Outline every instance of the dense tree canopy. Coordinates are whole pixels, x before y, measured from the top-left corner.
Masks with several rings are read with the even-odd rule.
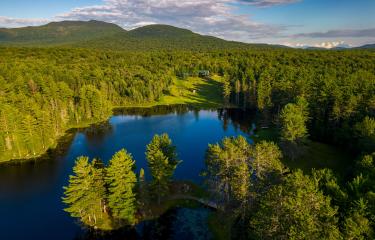
[[[163,134],[161,135],[155,135],[151,141],[147,146],[146,156],[151,173],[152,179],[151,183],[153,187],[154,193],[157,197],[159,204],[161,200],[161,197],[167,194],[169,189],[169,184],[175,170],[177,166],[180,162],[177,157],[176,148],[167,134]]]
[[[70,177],[68,186],[63,188],[65,189],[63,201],[67,206],[66,210],[72,217],[79,218],[84,225],[102,229],[111,229],[124,224],[132,225],[136,222],[135,215],[136,208],[135,201],[135,195],[133,191],[137,181],[134,171],[134,161],[131,156],[125,150],[121,150],[113,156],[107,168],[101,160],[94,159],[90,162],[88,157],[81,157],[77,158],[75,165],[73,169],[73,173]]]
[[[255,215],[251,220],[250,226],[260,239],[339,239],[340,234],[337,225],[337,219],[336,217],[337,209],[332,207],[330,203],[330,199],[320,192],[317,184],[312,179],[307,176],[303,175],[302,171],[297,171],[286,178],[284,183],[271,188],[262,200],[260,206]]]
[[[112,212],[113,217],[120,219],[127,222],[127,223],[132,224],[135,222],[135,206],[136,200],[134,191],[137,181],[136,176],[134,172],[135,168],[135,162],[132,158],[132,156],[123,149],[115,154],[112,158],[106,172],[106,183],[107,181],[109,195],[108,196],[108,204]]]
[[[281,125],[281,134],[283,142],[301,143],[308,138],[342,146],[352,153],[360,156],[355,173],[338,180],[334,173],[328,171],[314,172],[310,177],[293,172],[288,176],[281,161],[283,155],[275,143],[259,142],[252,146],[243,138],[228,138],[218,144],[210,145],[206,157],[207,170],[206,175],[217,196],[229,210],[235,208],[243,220],[252,214],[248,210],[261,205],[260,212],[248,228],[261,236],[273,237],[270,225],[286,237],[304,238],[298,231],[310,237],[335,237],[338,228],[342,237],[352,239],[371,238],[375,220],[374,213],[373,153],[375,149],[375,57],[374,52],[362,50],[342,51],[321,51],[282,49],[212,49],[205,51],[180,50],[139,52],[68,48],[28,48],[0,47],[0,161],[36,157],[56,145],[57,140],[69,128],[103,120],[111,114],[113,107],[156,102],[163,96],[170,94],[176,78],[188,80],[187,76],[197,76],[202,69],[222,78],[222,92],[226,105],[255,109],[260,119],[259,128]],[[119,200],[129,207],[134,204],[133,194],[134,178],[130,156],[126,154],[113,160],[109,173],[118,178],[121,184],[106,177],[106,169],[100,161],[89,162],[84,157],[78,161],[64,200],[70,207],[66,210],[91,226],[98,225],[109,213],[132,223],[133,210],[123,211],[113,206]],[[179,161],[169,138],[163,135],[155,137],[148,147],[147,156],[153,179],[153,192],[160,199],[168,190],[168,184]],[[276,225],[260,215],[267,214],[272,218],[289,218],[294,225]],[[277,212],[271,209],[278,207],[277,193],[283,193],[280,201],[286,203]],[[314,205],[314,212],[301,206]],[[303,216],[293,215],[294,211],[304,211]],[[108,183],[111,187],[112,197],[108,197]],[[325,223],[327,228],[315,229]],[[297,203],[288,206],[289,201]],[[315,196],[314,201],[308,199]]]
[[[175,77],[181,72],[191,75],[196,75],[203,69],[222,76],[224,83],[223,94],[228,101],[239,106],[259,109],[264,113],[268,122],[273,119],[268,115],[279,112],[286,104],[295,102],[298,96],[303,96],[309,104],[308,115],[312,117],[307,127],[312,138],[323,138],[327,141],[338,144],[344,144],[358,150],[357,142],[349,141],[356,132],[354,126],[363,121],[365,117],[374,118],[375,110],[375,72],[374,53],[370,51],[309,51],[285,49],[272,49],[212,50],[203,52],[182,50],[150,52],[116,52],[109,50],[54,48],[4,48],[0,49],[0,149],[0,160],[38,156],[56,143],[56,139],[70,127],[106,118],[111,112],[111,106],[123,106],[156,101],[163,95],[168,93]]]
[[[302,141],[307,138],[308,131],[306,126],[308,119],[308,114],[307,103],[304,98],[298,98],[296,103],[289,103],[282,109],[280,118],[282,123],[282,138],[287,141],[294,142],[298,142]]]

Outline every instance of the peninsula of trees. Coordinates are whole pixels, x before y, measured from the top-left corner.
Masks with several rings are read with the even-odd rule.
[[[147,217],[140,213],[148,211],[144,208],[156,199],[156,201],[160,206],[162,197],[168,195],[172,177],[175,169],[179,163],[175,147],[167,134],[155,135],[147,148],[146,155],[152,178],[150,183],[145,182],[144,170],[142,168],[137,178],[135,171],[135,162],[131,154],[124,149],[114,154],[107,167],[100,159],[94,159],[91,161],[86,157],[81,157],[77,158],[73,171],[74,175],[70,176],[69,185],[64,187],[65,191],[63,201],[68,207],[64,210],[74,217],[78,218],[84,225],[103,230],[111,230],[128,225],[133,225],[143,220]]]

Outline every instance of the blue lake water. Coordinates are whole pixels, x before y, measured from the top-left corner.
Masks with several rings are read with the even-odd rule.
[[[252,121],[251,115],[241,110],[191,110],[183,108],[176,109],[172,108],[165,109],[160,108],[123,110],[112,117],[105,123],[73,132],[71,140],[59,147],[42,160],[20,165],[8,165],[0,166],[0,239],[56,239],[82,239],[84,232],[74,219],[63,211],[64,206],[61,201],[64,186],[67,182],[76,158],[83,155],[92,158],[100,158],[106,163],[116,151],[125,148],[131,153],[136,161],[137,169],[144,168],[148,174],[147,165],[144,153],[147,145],[155,134],[168,133],[173,142],[177,146],[178,156],[183,161],[178,167],[175,173],[175,178],[201,182],[200,172],[204,167],[204,155],[209,143],[216,143],[226,136],[248,135]],[[195,229],[191,224],[196,222],[196,229],[202,226],[202,215],[193,211],[181,209],[175,212],[180,222],[179,227],[187,229],[184,234],[180,232],[178,236],[187,236],[186,239],[194,233],[188,229]],[[193,220],[184,220],[184,216],[190,214]],[[184,226],[184,222],[189,225]],[[174,229],[169,229],[171,233]]]

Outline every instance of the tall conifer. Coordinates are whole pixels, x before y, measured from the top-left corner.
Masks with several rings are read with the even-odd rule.
[[[110,161],[110,164],[107,170],[107,174],[106,181],[107,181],[109,194],[108,199],[109,205],[111,209],[113,217],[126,221],[128,223],[133,224],[135,221],[136,202],[135,193],[133,192],[135,185],[137,181],[135,173],[133,172],[135,168],[135,162],[130,154],[126,152],[127,151],[123,149],[114,155]]]

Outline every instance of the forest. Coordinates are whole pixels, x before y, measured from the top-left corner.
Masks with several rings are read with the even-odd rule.
[[[133,106],[156,102],[164,95],[168,95],[173,85],[173,78],[197,75],[202,68],[222,77],[224,106],[230,104],[244,108],[253,108],[261,111],[265,124],[277,123],[279,114],[284,106],[295,101],[298,97],[302,97],[309,103],[308,110],[311,117],[308,122],[310,138],[345,146],[358,153],[374,149],[371,132],[375,108],[375,72],[374,53],[367,51],[311,51],[276,49],[267,51],[259,50],[239,50],[215,51],[203,53],[187,51],[117,52],[112,51],[60,48],[0,48],[0,98],[1,110],[0,149],[1,147],[0,161],[35,157],[40,155],[56,144],[56,140],[69,128],[103,120],[110,116],[114,106]]]
[[[0,161],[4,162],[16,159],[35,158],[55,146],[58,140],[69,129],[108,119],[115,107],[137,106],[157,104],[163,96],[170,95],[176,79],[188,82],[190,76],[198,77],[200,71],[208,71],[213,75],[220,76],[223,107],[233,107],[256,110],[261,119],[260,126],[279,130],[279,135],[275,142],[260,141],[252,145],[243,138],[226,138],[216,144],[209,145],[206,156],[206,169],[202,173],[205,177],[207,190],[220,204],[216,224],[220,230],[228,228],[232,239],[372,239],[375,221],[375,52],[363,50],[330,51],[275,48],[267,49],[242,49],[198,51],[182,50],[136,51],[91,50],[66,47],[40,48],[0,47]],[[114,156],[107,168],[98,160],[89,161],[86,157],[78,159],[74,172],[64,200],[70,206],[67,211],[87,225],[96,226],[98,213],[104,213],[120,223],[135,224],[135,206],[136,190],[140,183],[134,171],[134,160],[125,150]],[[330,169],[312,170],[308,173],[286,167],[280,159],[287,158],[300,162],[300,156],[311,140],[328,143],[345,149],[352,155],[351,172],[342,176]],[[179,161],[167,136],[156,136],[147,149],[149,168],[155,167],[151,184],[153,191],[161,194],[169,191],[169,181]],[[73,186],[79,183],[79,174],[87,175],[98,190],[94,194],[82,193],[92,206],[73,205],[79,197],[74,195],[83,186]],[[152,199],[159,204],[161,196],[155,195]],[[81,212],[80,207],[88,208],[89,212]],[[165,166],[154,166],[171,161]]]

